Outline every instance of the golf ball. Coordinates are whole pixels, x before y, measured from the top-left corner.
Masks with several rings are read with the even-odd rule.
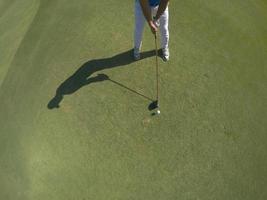
[[[160,114],[160,110],[157,110],[157,114]]]

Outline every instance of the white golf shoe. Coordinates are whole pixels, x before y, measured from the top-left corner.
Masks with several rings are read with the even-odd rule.
[[[134,48],[133,55],[134,60],[136,61],[140,60],[141,56],[140,55],[140,50],[138,48]]]
[[[163,48],[162,51],[163,61],[167,62],[168,60],[169,62],[170,53],[169,52],[169,48]]]

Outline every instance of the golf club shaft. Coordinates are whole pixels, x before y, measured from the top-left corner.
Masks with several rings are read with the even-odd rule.
[[[156,99],[159,105],[159,74],[158,59],[158,50],[157,37],[157,33],[155,33],[155,47],[156,63],[156,91],[157,91],[156,95]]]

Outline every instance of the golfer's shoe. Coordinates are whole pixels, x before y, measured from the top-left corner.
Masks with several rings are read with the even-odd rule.
[[[133,53],[133,57],[135,61],[136,61],[140,60],[141,56],[140,55],[140,50],[138,48],[134,48]]]
[[[162,55],[163,61],[167,62],[168,60],[169,62],[170,52],[169,54],[169,49],[167,48],[163,48],[162,51]]]

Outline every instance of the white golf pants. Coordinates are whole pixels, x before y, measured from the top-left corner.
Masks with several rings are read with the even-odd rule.
[[[143,14],[143,13],[139,0],[135,0],[135,23],[134,42],[134,47],[140,50],[141,48],[142,42],[142,38],[145,22],[146,24],[146,20]],[[161,16],[157,23],[159,26],[161,38],[161,47],[164,48],[168,48],[169,38],[169,32],[168,27],[169,19],[169,15],[168,6]],[[157,12],[158,8],[158,6],[154,7],[151,7],[151,12],[153,16],[155,16]]]

